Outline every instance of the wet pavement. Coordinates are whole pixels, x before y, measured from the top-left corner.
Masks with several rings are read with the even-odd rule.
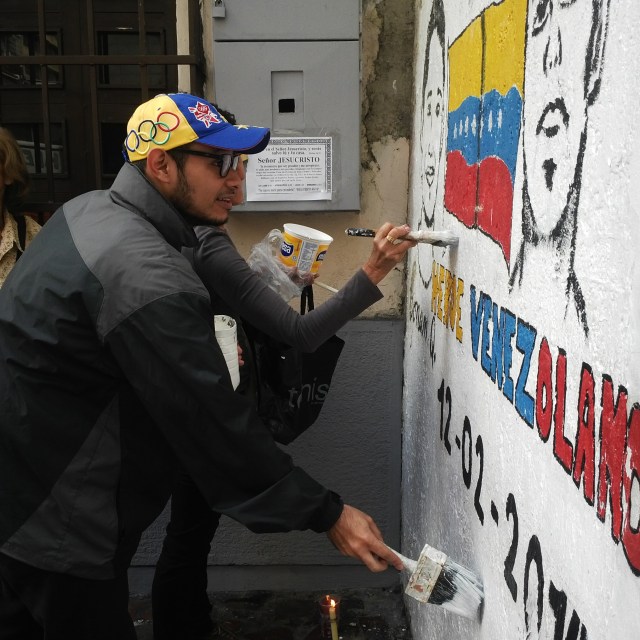
[[[214,627],[209,639],[242,640],[325,640],[321,631],[319,601],[325,593],[317,592],[254,591],[250,592],[231,592],[210,594]],[[340,640],[411,640],[403,599],[402,587],[398,586],[390,589],[345,589],[340,591],[340,617],[338,627]],[[136,626],[138,640],[152,640],[151,609],[149,599],[131,598],[130,611]],[[183,640],[196,640],[188,637]],[[329,632],[328,640],[332,640]]]

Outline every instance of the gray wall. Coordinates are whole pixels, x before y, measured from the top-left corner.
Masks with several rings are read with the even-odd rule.
[[[350,323],[339,334],[346,342],[334,376],[332,387],[319,421],[288,448],[295,462],[323,484],[339,493],[346,502],[367,512],[373,517],[391,546],[398,546],[400,519],[402,352],[404,322],[400,320],[358,320]],[[226,517],[215,538],[210,560],[210,590],[279,589],[320,589],[395,585],[400,578],[392,568],[381,574],[372,574],[357,562],[338,554],[324,534],[309,532],[294,532],[287,534],[256,535]],[[166,511],[144,534],[130,574],[132,594],[148,594],[168,515]]]

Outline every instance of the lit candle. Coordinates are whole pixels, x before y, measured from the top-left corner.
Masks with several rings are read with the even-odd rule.
[[[339,640],[338,632],[337,628],[336,611],[336,604],[335,600],[331,599],[330,604],[330,622],[331,628],[332,640]]]
[[[318,602],[320,617],[320,637],[324,640],[339,640],[338,631],[338,625],[340,617],[340,607],[341,601],[340,596],[328,594],[321,597]]]

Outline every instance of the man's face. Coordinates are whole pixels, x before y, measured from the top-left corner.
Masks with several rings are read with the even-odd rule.
[[[420,140],[421,148],[421,186],[423,194],[423,203],[424,215],[432,226],[433,215],[437,202],[437,194],[439,173],[441,169],[441,156],[445,123],[444,100],[443,51],[435,32],[433,33],[427,51],[428,58],[427,77],[423,96],[422,127]]]
[[[567,203],[568,192],[574,179],[581,137],[586,123],[586,105],[584,85],[586,52],[592,23],[592,0],[529,0],[525,79],[526,83],[524,107],[524,148],[529,196],[538,231],[545,235],[551,232],[557,223]]]
[[[182,170],[178,172],[178,182],[169,200],[182,212],[196,219],[209,224],[222,225],[226,223],[233,205],[237,203],[237,193],[242,184],[242,179],[238,170],[230,169],[226,177],[220,177],[220,167],[214,159],[194,155],[184,154],[185,161]],[[226,150],[218,149],[195,143],[187,147],[192,150],[215,154],[232,153]]]

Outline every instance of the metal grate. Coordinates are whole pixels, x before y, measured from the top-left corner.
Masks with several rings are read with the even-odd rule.
[[[67,199],[84,191],[108,187],[119,164],[110,155],[104,160],[103,145],[113,152],[114,138],[125,111],[130,114],[137,104],[160,92],[177,90],[178,65],[189,66],[190,91],[200,93],[203,81],[202,28],[198,0],[182,0],[178,5],[187,11],[189,54],[177,55],[176,0],[165,0],[162,13],[159,0],[65,0],[59,3],[36,0],[37,12],[22,7],[30,1],[3,0],[0,38],[5,35],[0,53],[0,124],[16,131],[34,131],[22,150],[32,162],[32,192],[26,209],[33,212],[51,212]],[[79,14],[72,40],[79,43],[74,52],[66,53],[62,21],[72,4]],[[38,117],[36,123],[20,120],[26,112]],[[119,16],[127,15],[127,26],[120,27]],[[77,110],[75,117],[69,116],[69,103]],[[41,109],[33,108],[38,94]],[[64,20],[66,30],[70,31],[69,20]],[[21,46],[8,46],[15,41]],[[138,83],[132,69],[137,71]]]

